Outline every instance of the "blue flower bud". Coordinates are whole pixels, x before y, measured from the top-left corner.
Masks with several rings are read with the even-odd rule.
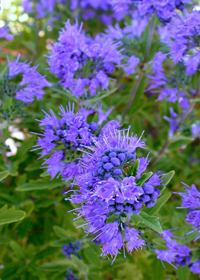
[[[149,208],[153,207],[156,203],[157,202],[153,200],[149,200],[151,201],[145,203],[146,207]]]
[[[112,212],[116,211],[115,210],[115,207],[111,205],[109,207],[109,211]]]
[[[137,214],[141,213],[140,212],[139,208],[138,210],[133,210],[132,212],[137,215]]]
[[[127,156],[123,153],[119,153],[118,156],[118,158],[121,160],[119,161],[124,161],[126,157]]]
[[[98,125],[94,122],[91,122],[90,127],[90,128],[92,131],[96,131],[98,129]]]
[[[118,155],[114,152],[110,152],[112,153],[109,153],[109,157],[112,158],[112,157],[116,157]]]
[[[108,179],[113,176],[109,173],[106,173],[105,176],[106,179]]]
[[[149,195],[143,194],[140,198],[142,202],[147,202],[151,200],[149,199],[151,199]]]
[[[108,156],[104,156],[100,159],[102,159],[102,161],[106,163],[109,162],[109,157]]]
[[[154,191],[154,187],[150,185],[145,185],[143,188],[144,192],[147,194],[152,194]]]
[[[116,199],[116,203],[124,203],[124,199],[117,196]]]
[[[123,204],[117,204],[116,206],[117,210],[123,210],[124,207]]]
[[[122,170],[120,169],[114,169],[113,172],[114,175],[121,175],[122,174]]]
[[[114,166],[112,165],[114,164],[108,163],[107,163],[103,165],[103,168],[107,171],[111,170]]]
[[[110,159],[112,160],[110,160],[113,165],[115,166],[119,166],[120,164],[120,160],[118,158],[114,157],[112,158]]]
[[[136,210],[140,209],[140,207],[141,209],[143,205],[141,201],[137,201],[139,202],[134,202],[134,204],[133,205]]]
[[[153,192],[155,193],[151,194],[151,198],[152,200],[156,200],[158,196],[158,193],[157,192]]]
[[[105,171],[104,169],[100,167],[98,170],[98,174],[103,175],[104,175]]]

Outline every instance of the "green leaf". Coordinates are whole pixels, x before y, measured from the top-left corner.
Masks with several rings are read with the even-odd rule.
[[[92,264],[97,267],[101,267],[102,265],[101,258],[100,260],[100,255],[101,251],[99,247],[94,244],[91,243],[88,247],[84,249],[84,255],[88,261],[90,265],[91,264]]]
[[[137,174],[138,168],[140,161],[138,160],[140,159],[136,160],[131,164],[132,165],[128,167],[127,174],[129,176],[136,176]]]
[[[77,270],[85,274],[87,274],[88,270],[88,266],[81,260],[77,257],[73,255],[71,255],[71,258],[74,266],[75,266]]]
[[[37,181],[33,182],[30,182],[17,187],[16,190],[19,191],[29,191],[38,190],[49,189],[53,189],[57,187],[59,187],[65,184],[63,183],[65,182],[58,180],[57,181],[51,182],[42,183]]]
[[[62,228],[58,226],[53,226],[53,229],[57,236],[61,238],[62,239],[68,239],[69,237],[69,235],[68,231],[67,231]]]
[[[178,279],[183,280],[189,280],[189,278],[190,272],[188,267],[180,267],[180,265],[176,271],[176,274],[178,278]]]
[[[187,145],[195,140],[194,139],[193,137],[188,137],[181,135],[177,135],[179,136],[173,136],[171,139],[170,138],[171,142],[168,148],[170,150],[176,150],[185,145]]]
[[[10,241],[10,245],[13,251],[18,259],[22,259],[26,257],[25,256],[24,249],[16,242],[12,240]]]
[[[9,171],[2,171],[4,172],[0,172],[0,181],[1,181],[7,177],[10,173]]]
[[[156,204],[153,208],[149,209],[149,211],[147,212],[149,215],[153,215],[157,213],[160,209],[168,200],[171,196],[171,193],[169,192],[164,193],[166,194],[160,195],[162,196],[158,198]]]
[[[142,211],[141,212],[141,213],[137,215],[134,214],[131,218],[131,221],[137,224],[138,223],[142,223],[149,227],[155,231],[161,233],[162,233],[162,229],[160,224],[158,220],[158,217],[148,215],[146,212]]]
[[[19,210],[15,210],[15,208],[13,207],[9,209],[7,209],[7,205],[4,205],[0,210],[0,225],[6,224],[14,222],[21,220],[25,217],[26,213],[23,211]]]
[[[162,179],[163,181],[161,186],[157,186],[157,188],[161,190],[161,192],[164,190],[169,183],[173,177],[175,173],[175,171],[173,170],[171,171],[170,172],[166,174],[161,177],[161,181]]]
[[[200,250],[198,250],[194,252],[192,256],[191,261],[192,263],[198,260],[199,258],[200,260]]]
[[[152,279],[153,280],[160,280],[164,279],[165,271],[160,260],[157,259],[156,258],[152,264],[152,271],[151,275],[153,276]]]
[[[153,174],[153,172],[149,172],[147,173],[143,173],[140,179],[137,181],[137,185],[138,185],[142,186]]]
[[[1,124],[0,122],[0,130],[5,129],[7,127],[8,123],[5,119]]]
[[[68,267],[73,266],[72,260],[71,262],[69,259],[65,258],[66,259],[57,260],[52,262],[48,262],[41,265],[41,269],[47,271],[66,271]]]

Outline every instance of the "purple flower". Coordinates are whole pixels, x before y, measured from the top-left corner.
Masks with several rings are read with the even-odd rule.
[[[199,259],[193,263],[189,266],[189,269],[192,271],[190,272],[197,273],[200,275],[200,259]]]
[[[187,246],[183,245],[179,245],[176,241],[173,240],[174,236],[171,231],[172,230],[164,230],[162,234],[161,235],[166,242],[167,242],[166,247],[169,249],[167,250],[157,250],[156,248],[155,253],[157,254],[157,258],[161,260],[162,262],[165,261],[166,261],[173,266],[172,262],[176,262],[174,263],[178,266],[186,266],[186,264],[190,264],[191,257],[190,256],[190,250]]]
[[[177,129],[179,129],[179,124],[180,120],[177,113],[174,112],[173,108],[170,108],[170,112],[171,118],[170,118],[166,116],[164,116],[164,119],[168,121],[170,125],[169,136],[170,137],[172,137]]]
[[[90,95],[96,95],[100,88],[108,90],[109,80],[109,76],[115,69],[115,65],[121,66],[122,55],[118,49],[119,45],[112,42],[111,39],[103,40],[97,37],[94,40],[86,36],[82,31],[82,24],[79,28],[77,24],[71,25],[69,21],[65,24],[65,29],[63,28],[60,33],[57,43],[52,46],[52,50],[48,58],[48,62],[52,73],[58,77],[64,89],[69,88],[75,96],[88,95],[86,88],[89,86]],[[86,66],[87,73],[83,73]]]
[[[100,179],[106,178],[107,174],[112,174],[112,178],[118,178],[122,174],[123,170],[123,166],[135,158],[134,153],[138,147],[143,148],[144,143],[139,140],[136,136],[129,136],[129,129],[126,135],[124,131],[111,130],[109,129],[103,132],[105,133],[100,134],[99,140],[94,141],[95,146],[88,148],[91,150],[90,159],[88,163],[88,154],[83,158],[83,162],[85,166],[85,172],[93,172],[94,176]],[[120,162],[120,168],[113,165],[112,158],[118,158]],[[121,169],[121,173],[119,175],[115,175],[114,169]],[[102,159],[106,156],[110,157],[109,158],[109,162],[104,163]],[[103,169],[105,170],[103,175],[99,174],[99,169]]]
[[[140,59],[139,58],[134,56],[133,54],[129,59],[126,67],[124,67],[124,71],[127,72],[125,73],[129,75],[135,73],[135,68],[139,63]]]
[[[200,33],[199,32],[200,22],[199,11],[193,11],[191,14],[187,13],[184,15],[180,13],[175,17],[174,17],[172,22],[166,26],[165,31],[165,35],[163,38],[163,40],[171,49],[170,53],[172,58],[175,63],[179,62],[183,62],[186,67],[186,75],[192,75],[198,70],[198,66],[200,61],[200,53],[198,49],[199,47],[199,37]]]
[[[191,224],[194,228],[194,231],[199,231],[200,229],[200,209],[199,211],[200,203],[200,193],[197,189],[195,185],[193,183],[190,188],[188,185],[184,184],[185,185],[184,189],[186,190],[186,193],[180,193],[182,192],[177,193],[181,196],[182,196],[182,203],[181,207],[176,207],[179,208],[186,208],[189,210],[189,214],[187,216],[186,221]],[[199,240],[200,234],[198,234],[195,240],[195,242],[198,238]]]
[[[7,25],[2,28],[0,28],[0,38],[5,38],[5,39],[10,41],[11,40],[15,37],[13,36],[15,35],[9,34],[10,31]]]
[[[81,244],[79,240],[77,242],[73,243],[71,241],[66,245],[63,246],[62,249],[63,254],[67,256],[70,260],[71,259],[70,255],[73,254],[79,258],[82,258],[77,254],[81,249]]]
[[[9,79],[11,80],[16,77],[19,73],[23,73],[22,80],[19,84],[20,89],[16,94],[15,98],[20,100],[26,103],[29,102],[33,102],[34,100],[35,95],[37,100],[42,99],[42,98],[44,94],[43,88],[46,87],[50,87],[51,85],[46,79],[45,77],[41,75],[38,71],[36,71],[37,67],[30,67],[30,63],[23,62],[19,62],[20,55],[19,54],[16,61],[14,61],[10,62],[8,58],[9,75]]]
[[[200,136],[200,126],[199,126],[196,124],[192,124],[192,130],[191,128],[192,135],[196,138]]]

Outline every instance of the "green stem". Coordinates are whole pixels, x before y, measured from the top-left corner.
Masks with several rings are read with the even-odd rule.
[[[153,38],[154,28],[155,20],[156,16],[154,14],[150,23],[149,30],[149,35],[148,39],[147,46],[143,63],[142,64],[141,71],[138,77],[138,78],[135,83],[133,88],[132,93],[124,111],[123,115],[122,116],[122,122],[123,122],[131,106],[137,91],[141,81],[143,77],[145,72],[144,71],[144,66],[148,59],[148,57],[150,50]]]

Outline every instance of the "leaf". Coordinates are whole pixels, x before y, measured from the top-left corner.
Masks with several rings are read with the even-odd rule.
[[[136,160],[131,164],[132,165],[128,167],[127,174],[129,176],[136,176],[137,174],[138,168],[140,161],[138,160],[140,159]]]
[[[161,190],[161,192],[164,190],[169,183],[173,177],[175,173],[175,171],[173,170],[171,171],[170,172],[166,174],[161,177],[161,181],[162,179],[163,181],[161,186],[157,186],[157,188]]]
[[[1,124],[0,122],[0,130],[5,129],[7,127],[8,123],[5,119]]]
[[[73,266],[74,266],[71,260],[70,260],[66,258],[65,259],[57,260],[52,262],[48,262],[41,265],[41,269],[47,271],[66,271],[68,267]]]
[[[137,181],[137,185],[138,185],[142,186],[153,174],[153,172],[149,172],[147,173],[143,173],[140,179]]]
[[[53,226],[53,229],[57,236],[61,238],[62,239],[68,239],[69,237],[69,233],[65,230],[62,228],[58,226]]]
[[[0,172],[0,181],[1,181],[7,177],[10,173],[10,172],[6,170],[7,171]]]
[[[144,224],[152,229],[157,232],[162,233],[162,229],[160,224],[158,220],[158,217],[148,215],[146,212],[142,211],[141,212],[141,213],[137,215],[134,214],[131,218],[131,222],[132,221],[137,224],[138,223],[144,223]]]
[[[200,260],[200,250],[198,250],[194,252],[192,256],[191,261],[192,263],[198,260],[199,258]]]
[[[166,185],[164,186],[166,187],[174,176],[175,172],[173,169],[172,171],[171,171],[165,175],[162,176],[161,179],[163,178],[164,179],[162,183],[162,184]]]
[[[88,261],[90,265],[91,264],[92,264],[96,266],[97,267],[101,267],[102,265],[101,258],[100,260],[100,255],[101,251],[99,247],[92,243],[88,246],[88,247],[84,249],[84,255]]]
[[[168,200],[171,196],[171,192],[166,192],[166,193],[162,195],[162,196],[157,199],[156,205],[147,212],[149,215],[153,215],[157,213],[160,209]]]
[[[189,280],[189,276],[190,272],[188,267],[182,267],[180,265],[176,271],[176,274],[178,278],[178,279],[183,280]]]
[[[164,279],[165,271],[160,260],[156,259],[155,260],[152,264],[152,277],[153,275],[152,279],[155,280],[159,280]]]
[[[77,257],[73,255],[71,255],[71,258],[74,266],[75,266],[77,270],[85,274],[87,274],[88,270],[88,266],[81,260]]]
[[[12,240],[10,241],[10,245],[13,251],[18,259],[22,259],[25,258],[25,254],[23,248],[16,242]]]
[[[179,136],[173,136],[171,139],[170,138],[171,142],[168,148],[170,150],[176,150],[185,145],[187,145],[195,140],[194,139],[193,137],[188,137],[181,135],[177,135]]]
[[[33,182],[30,182],[17,187],[16,190],[19,191],[30,191],[37,190],[50,189],[54,189],[54,188],[62,186],[64,184],[63,181],[62,181],[56,180],[58,181],[50,182],[42,183],[37,181]]]
[[[0,225],[6,224],[18,221],[23,219],[26,215],[27,214],[23,211],[19,210],[15,210],[15,208],[13,207],[9,209],[7,209],[7,205],[4,205],[0,210]]]

